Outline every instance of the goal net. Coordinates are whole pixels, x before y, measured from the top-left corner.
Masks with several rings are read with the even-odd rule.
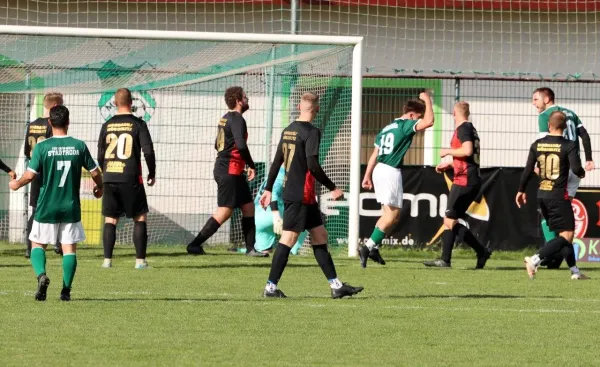
[[[326,172],[347,194],[350,190],[353,62],[358,67],[352,55],[361,38],[346,38],[254,35],[241,38],[237,35],[172,32],[114,31],[24,27],[17,30],[0,29],[0,158],[21,174],[27,165],[22,151],[26,123],[43,115],[41,102],[45,92],[56,91],[64,93],[64,102],[71,112],[70,135],[85,141],[94,157],[101,125],[115,113],[113,94],[117,88],[128,87],[133,93],[135,114],[146,121],[153,139],[157,158],[157,184],[146,188],[149,204],[149,242],[153,244],[185,244],[194,237],[217,207],[216,185],[212,174],[216,153],[214,146],[218,121],[227,110],[223,97],[226,87],[241,85],[248,95],[250,108],[244,115],[248,125],[249,148],[257,167],[257,176],[250,186],[255,197],[266,175],[282,130],[297,116],[297,106],[302,93],[314,90],[321,98],[321,111],[313,123],[322,130],[320,160]],[[27,190],[10,193],[3,175],[0,190],[0,240],[22,243],[29,209],[26,204]],[[100,200],[94,199],[91,193],[93,183],[89,175],[84,175],[81,188],[83,222],[90,245],[101,245],[103,222]],[[349,234],[348,227],[349,216],[348,201],[336,202],[334,208],[329,208],[328,189],[318,190],[325,214],[324,220],[333,241],[345,244]],[[240,245],[243,240],[239,210],[210,240],[209,245]],[[118,243],[131,243],[133,227],[131,220],[121,220],[118,229]],[[143,172],[148,173],[144,161]]]

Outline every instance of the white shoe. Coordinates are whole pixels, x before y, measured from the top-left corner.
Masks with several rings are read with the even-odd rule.
[[[104,259],[104,261],[102,265],[102,268],[111,268],[112,266],[112,260],[110,259]]]
[[[578,273],[574,273],[571,275],[571,279],[574,280],[587,280],[591,279],[591,278],[580,272]]]
[[[145,269],[149,267],[148,263],[145,259],[142,263],[137,263],[136,262],[135,269]]]
[[[538,266],[535,266],[531,258],[529,257],[525,257],[524,259],[525,265],[528,275],[530,279],[534,279],[537,271]]]

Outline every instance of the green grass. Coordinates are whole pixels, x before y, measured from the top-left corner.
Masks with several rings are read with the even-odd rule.
[[[523,268],[521,254],[495,254],[484,271],[473,271],[474,260],[469,252],[458,252],[452,269],[424,269],[420,259],[435,256],[427,252],[386,252],[388,266],[372,265],[363,271],[356,260],[338,256],[335,260],[340,278],[354,285],[365,285],[365,291],[352,299],[330,300],[328,285],[312,256],[291,257],[280,285],[290,298],[282,300],[265,300],[261,296],[271,259],[258,259],[222,252],[202,257],[187,257],[183,247],[156,247],[149,250],[150,270],[134,270],[133,248],[117,249],[113,269],[101,269],[101,249],[81,249],[71,303],[58,301],[61,284],[60,257],[48,252],[48,274],[52,281],[47,302],[35,302],[33,298],[36,282],[30,265],[22,256],[22,247],[2,244],[0,248],[0,360],[3,366],[113,365],[246,365],[269,366],[295,365],[348,366],[370,365],[443,366],[455,365],[542,366],[552,365],[589,366],[597,364],[597,326],[600,319],[600,266],[582,264],[582,268],[594,279],[590,281],[571,281],[568,270],[541,270],[536,281],[529,281]]]

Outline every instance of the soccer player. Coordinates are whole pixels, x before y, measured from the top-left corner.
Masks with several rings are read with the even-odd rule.
[[[572,241],[574,236],[575,222],[568,191],[568,183],[569,171],[582,179],[586,174],[581,164],[576,142],[563,138],[563,131],[568,128],[568,116],[561,111],[553,111],[548,117],[549,134],[533,143],[530,149],[526,165],[515,200],[519,208],[526,203],[525,188],[533,173],[536,163],[539,170],[539,187],[537,196],[540,209],[551,231],[560,233],[557,237],[547,242],[537,253],[530,257],[525,257],[525,266],[530,278],[533,279],[542,260],[560,253],[565,259],[572,273],[571,279],[580,280],[590,279],[578,270]]]
[[[1,160],[0,161],[0,169],[8,174],[10,178],[10,180],[15,180],[16,178],[16,173],[7,165]]]
[[[24,146],[24,154],[30,161],[32,157],[31,154],[36,144],[52,136],[52,130],[48,123],[49,111],[52,107],[59,105],[63,105],[63,94],[55,92],[46,93],[43,100],[43,116],[35,120],[28,124],[26,131]],[[42,172],[39,172],[35,177],[30,186],[29,200],[29,204],[32,208],[32,212],[27,224],[27,247],[25,257],[29,259],[31,250],[31,240],[28,239],[31,230],[37,207],[37,203],[42,183]],[[55,252],[61,254],[61,248],[60,244],[55,244]]]
[[[319,163],[320,130],[311,124],[319,110],[318,95],[309,92],[303,94],[299,106],[300,114],[297,120],[284,129],[268,176],[268,180],[260,201],[264,209],[271,203],[273,186],[282,163],[285,169],[283,188],[284,211],[283,216],[283,232],[272,261],[271,269],[263,295],[267,297],[285,298],[285,295],[277,286],[286,266],[292,246],[296,243],[300,232],[308,230],[311,236],[311,244],[316,260],[328,280],[333,298],[340,298],[354,295],[362,291],[364,287],[354,287],[338,279],[335,267],[327,246],[327,231],[323,225],[320,210],[316,200],[315,179],[330,190],[334,200],[342,198],[344,193],[324,173]]]
[[[33,150],[28,168],[21,178],[10,182],[9,187],[15,191],[32,181],[38,172],[43,172],[43,180],[35,216],[29,237],[32,242],[31,262],[38,280],[38,287],[34,298],[39,301],[45,301],[50,280],[46,274],[46,261],[45,250],[48,244],[54,244],[57,240],[62,244],[63,258],[62,262],[63,272],[63,286],[60,299],[68,302],[71,298],[71,289],[77,265],[76,244],[86,239],[81,221],[80,192],[81,175],[83,167],[89,171],[96,185],[94,192],[97,197],[102,196],[102,176],[85,143],[67,135],[69,124],[69,110],[63,106],[55,106],[50,109],[49,118],[53,136],[38,143]]]
[[[419,101],[412,100],[407,102],[403,109],[403,115],[386,126],[377,136],[375,142],[375,148],[369,160],[362,184],[362,188],[370,190],[374,187],[377,200],[382,206],[383,215],[378,220],[371,236],[359,250],[359,254],[362,267],[366,269],[368,258],[382,265],[386,264],[379,252],[379,247],[385,236],[399,222],[403,199],[403,189],[401,169],[404,157],[410,146],[417,131],[422,131],[434,125],[434,118],[431,101],[428,93],[424,92],[419,95]]]
[[[152,141],[146,122],[132,114],[132,99],[131,92],[124,87],[116,91],[114,98],[117,109],[116,114],[102,125],[98,143],[98,161],[104,173],[104,196],[102,204],[102,213],[105,217],[105,222],[103,234],[104,259],[102,268],[112,268],[112,257],[116,239],[116,227],[120,217],[124,215],[134,220],[133,238],[136,254],[135,269],[143,269],[149,267],[146,260],[147,240],[147,214],[149,210],[142,176],[141,153],[143,151],[148,169],[147,184],[152,187],[155,183],[156,167],[156,160]]]
[[[242,116],[249,108],[248,99],[242,87],[234,86],[227,89],[224,96],[225,102],[230,110],[219,120],[215,147],[217,155],[213,172],[217,187],[217,203],[218,207],[195,238],[187,247],[187,253],[195,255],[205,255],[203,244],[218,230],[221,225],[231,217],[235,208],[239,207],[242,212],[242,228],[244,235],[247,256],[264,257],[269,255],[258,251],[254,250],[255,240],[255,229],[254,206],[251,192],[247,181],[252,181],[255,176],[255,165],[247,145],[248,135],[246,121]],[[247,166],[247,179],[243,172]]]
[[[268,208],[263,209],[260,203],[260,198],[267,182],[266,178],[255,199],[256,243],[254,247],[256,251],[265,252],[270,251],[277,243],[277,236],[282,235],[283,223],[284,203],[282,197],[283,187],[283,183],[285,175],[285,169],[282,165],[280,169],[272,189],[272,200]],[[292,254],[296,255],[301,247],[308,233],[307,231],[303,231],[299,236],[294,246],[291,250]]]
[[[469,122],[470,108],[468,102],[457,102],[454,107],[453,112],[455,127],[450,149],[442,149],[440,153],[441,157],[452,156],[452,162],[442,162],[436,167],[436,171],[440,173],[453,167],[454,173],[453,185],[451,187],[444,219],[445,228],[442,234],[442,254],[441,259],[423,262],[426,267],[451,267],[451,257],[456,238],[461,239],[475,251],[477,255],[476,269],[482,269],[491,255],[491,251],[483,247],[469,229],[457,221],[464,217],[468,208],[477,197],[481,188],[480,165],[480,142],[477,131],[471,122]]]
[[[539,133],[537,138],[541,138],[547,135],[549,131],[548,123],[550,114],[555,111],[562,111],[567,117],[566,127],[562,135],[568,140],[576,142],[577,152],[579,155],[579,137],[582,141],[586,160],[585,170],[592,171],[595,167],[592,157],[591,140],[589,135],[582,122],[576,114],[572,111],[555,104],[555,95],[552,89],[545,87],[537,89],[533,92],[532,103],[536,108],[539,114],[538,121]],[[567,187],[569,198],[572,200],[578,189],[581,179],[569,171],[569,175]],[[547,242],[557,237],[557,234],[551,231],[544,217],[542,215],[541,226],[545,241]],[[560,255],[554,258],[548,257],[541,265],[546,265],[550,268],[559,268],[564,258]]]

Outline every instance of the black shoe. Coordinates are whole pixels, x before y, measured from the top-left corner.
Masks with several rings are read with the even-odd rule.
[[[54,252],[58,255],[63,256],[62,245],[60,244],[56,244],[54,250]]]
[[[555,256],[551,257],[548,257],[541,260],[540,266],[546,266],[548,270],[549,269],[559,269],[562,263],[564,258],[561,256]]]
[[[71,296],[70,293],[71,289],[69,288],[63,288],[61,292],[60,299],[62,301],[69,301],[71,300]]]
[[[25,252],[25,255],[24,255],[26,259],[29,259],[30,257],[31,251],[28,247]]]
[[[337,299],[342,298],[348,296],[352,296],[361,292],[361,291],[365,288],[361,286],[355,287],[350,285],[346,283],[343,283],[341,288],[335,289],[331,289],[331,294],[333,299]]]
[[[45,301],[46,299],[47,293],[47,289],[50,283],[50,279],[45,275],[47,274],[41,274],[38,278],[38,286],[37,291],[35,295],[35,300],[40,301]]]
[[[483,269],[485,266],[487,261],[491,256],[492,252],[491,250],[486,248],[485,250],[485,254],[481,256],[478,256],[476,265],[475,269]]]
[[[257,251],[253,249],[249,252],[245,252],[247,253],[244,255],[251,257],[269,257],[269,255],[268,253],[264,253]]]
[[[191,255],[206,255],[206,253],[201,245],[196,245],[191,243],[187,245],[187,253]]]
[[[268,298],[287,298],[287,296],[279,289],[275,289],[275,290],[271,292],[265,289],[263,295],[263,297]]]
[[[383,258],[382,258],[378,249],[376,248],[372,248],[374,249],[370,250],[368,257],[377,263],[381,265],[385,265],[386,263]]]
[[[369,257],[369,250],[367,246],[363,246],[359,248],[359,253],[360,261],[362,268],[366,268],[368,259]]]
[[[424,265],[428,267],[434,267],[447,268],[451,268],[451,264],[446,262],[446,261],[440,259],[436,259],[436,260],[427,261],[423,262]]]

